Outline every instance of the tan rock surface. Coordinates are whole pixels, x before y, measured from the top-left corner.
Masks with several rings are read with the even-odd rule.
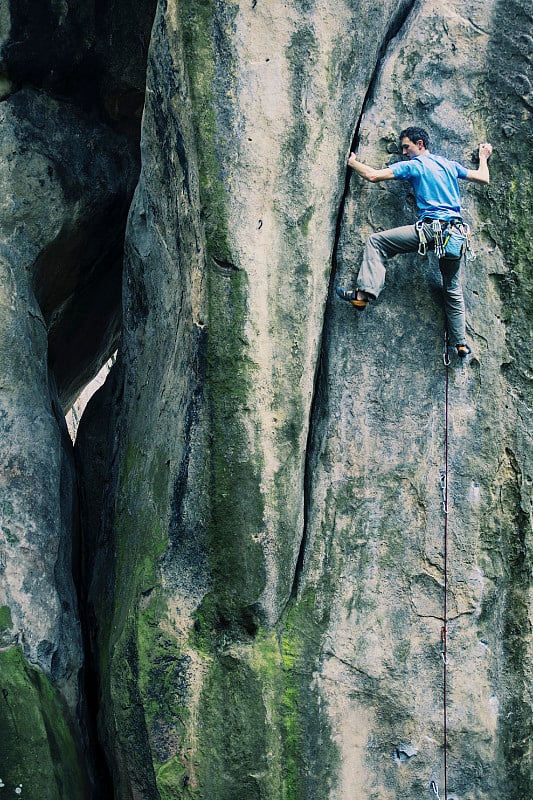
[[[471,166],[479,140],[494,142],[490,187],[464,186],[465,214],[476,231],[477,260],[463,267],[468,339],[475,353],[462,368],[453,357],[448,373],[447,798],[531,800],[531,350],[531,9],[516,2],[339,2],[169,0],[158,5],[152,30],[141,145],[141,170],[126,229],[122,332],[116,366],[82,418],[76,449],[84,548],[71,574],[66,563],[76,541],[73,479],[46,364],[47,355],[71,352],[67,325],[47,342],[42,298],[54,296],[55,259],[65,256],[66,277],[83,262],[80,248],[58,233],[91,221],[91,201],[104,222],[108,213],[99,170],[75,184],[74,204],[38,146],[4,163],[4,223],[1,360],[6,387],[3,392],[6,511],[1,609],[2,661],[25,655],[73,704],[75,673],[82,666],[74,578],[86,637],[82,700],[89,708],[85,742],[97,778],[88,796],[151,800],[385,800],[444,796],[443,681],[444,522],[441,472],[445,463],[445,383],[442,296],[435,260],[404,257],[391,261],[384,294],[361,315],[335,298],[333,286],[353,280],[369,232],[413,219],[413,199],[401,182],[373,186],[346,172],[350,146],[375,167],[397,158],[397,133],[413,121],[429,129],[434,149]],[[134,141],[141,58],[135,49],[130,72],[123,59],[134,16],[121,29],[111,3],[104,27],[122,43],[117,54],[107,52],[107,36],[94,39],[98,64],[106,64],[94,109]],[[47,764],[72,765],[43,724]],[[132,185],[126,148],[111,177],[126,190]],[[22,79],[2,47],[8,94]],[[43,215],[34,214],[33,196],[45,190],[50,200]],[[83,796],[82,781],[74,775],[64,797]],[[0,704],[0,734],[17,716]],[[17,662],[9,676],[23,674],[26,688],[36,677]],[[82,380],[83,368],[72,358],[71,386]],[[92,292],[86,306],[96,315],[102,305]],[[92,52],[90,25],[78,45]],[[47,71],[42,87],[65,86]],[[17,91],[0,105],[6,121]],[[47,114],[61,102],[38,97]],[[97,124],[102,144],[117,141]],[[89,341],[89,362],[104,352]],[[42,277],[35,297],[28,274]],[[29,45],[17,37],[13,57]],[[50,322],[64,309],[54,300]],[[46,705],[44,720],[58,714]]]

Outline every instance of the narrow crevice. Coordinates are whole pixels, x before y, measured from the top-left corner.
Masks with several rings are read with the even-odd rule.
[[[109,674],[102,671],[106,641],[106,628],[108,620],[102,619],[97,600],[102,597],[107,598],[102,607],[113,608],[116,582],[114,551],[115,547],[111,519],[115,505],[118,480],[121,417],[124,395],[124,378],[123,365],[119,355],[103,386],[87,407],[74,447],[79,503],[79,521],[81,537],[81,550],[77,566],[76,583],[84,653],[84,668],[82,678],[82,698],[85,705],[88,742],[88,756],[91,760],[94,784],[93,793],[87,800],[110,800],[117,795],[119,783],[109,717]]]
[[[100,681],[98,670],[93,663],[94,659],[86,652],[87,661],[81,679],[85,708],[89,751],[86,756],[90,761],[93,784],[93,797],[99,800],[112,800],[115,793],[114,779],[110,769],[104,747],[100,738],[97,719],[97,710],[101,708],[100,691]],[[81,620],[85,631],[88,624],[87,620]]]
[[[101,731],[102,719],[105,712],[103,705],[103,693],[101,667],[97,645],[97,630],[100,622],[97,618],[89,600],[89,588],[90,578],[87,561],[87,533],[84,511],[85,492],[78,462],[77,467],[78,492],[80,497],[79,520],[82,540],[80,544],[82,551],[79,556],[77,567],[76,584],[84,660],[80,683],[81,696],[80,711],[83,715],[83,720],[87,742],[87,759],[90,764],[93,785],[90,800],[111,800],[115,795],[115,784],[110,762]],[[76,460],[80,457],[76,454]]]
[[[309,518],[312,488],[313,459],[315,451],[315,443],[320,435],[319,419],[327,398],[327,386],[328,362],[331,303],[335,285],[337,266],[337,256],[345,208],[349,192],[351,171],[347,166],[344,188],[340,202],[337,217],[334,243],[332,253],[332,265],[328,290],[328,299],[325,308],[321,339],[318,346],[319,355],[315,371],[313,393],[310,410],[310,421],[307,440],[304,473],[304,516],[302,536],[289,600],[297,597],[304,565],[309,533]],[[376,61],[354,130],[351,149],[355,153],[359,145],[361,123],[367,109],[373,100],[377,84],[382,71],[387,52],[391,44],[404,29],[420,0],[407,0],[402,2],[391,20],[376,57]]]

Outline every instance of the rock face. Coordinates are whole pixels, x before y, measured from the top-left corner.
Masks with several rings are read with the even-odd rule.
[[[57,416],[54,380],[67,407],[114,334],[69,347],[69,329],[82,333],[76,314],[61,327],[67,284],[98,261],[97,252],[58,238],[58,211],[23,225],[5,215],[5,283],[2,292],[6,386],[1,396],[10,444],[3,445],[6,523],[2,585],[2,657],[12,665],[9,687],[29,685],[46,732],[70,703],[70,785],[35,797],[204,798],[211,800],[335,800],[443,797],[531,800],[531,459],[530,440],[531,181],[522,161],[531,150],[531,11],[515,3],[309,2],[183,2],[157,5],[149,50],[139,176],[125,234],[122,331],[117,364],[82,419],[76,446],[82,545],[78,555],[73,468]],[[362,315],[334,298],[333,286],[354,280],[365,239],[372,231],[413,220],[413,200],[402,182],[371,185],[347,174],[346,157],[353,143],[363,160],[379,167],[398,159],[397,132],[413,121],[429,129],[433,149],[475,168],[472,154],[483,139],[494,142],[490,187],[464,186],[465,215],[475,230],[477,258],[463,267],[468,335],[474,354],[466,366],[442,361],[444,323],[438,269],[433,257],[404,256],[391,260],[386,290]],[[80,47],[108,66],[94,102],[104,155],[88,178],[68,158],[78,217],[93,220],[97,251],[117,262],[121,214],[132,187],[134,128],[108,113],[115,94],[127,108],[118,60],[106,50],[106,38],[84,26],[69,58],[81,65]],[[0,105],[14,135],[60,102],[20,89]],[[55,179],[36,143],[21,164],[36,186]],[[59,775],[68,758],[55,756],[59,733],[39,737]],[[96,317],[102,305],[92,295],[73,304]],[[109,5],[110,28],[127,43],[130,23],[121,30]],[[42,89],[53,91],[54,73],[41,65]],[[31,578],[38,555],[45,557],[44,582]],[[115,236],[105,239],[97,221],[112,218]],[[26,503],[32,484],[42,486],[39,505]],[[106,332],[117,315],[117,301],[109,297]],[[85,746],[87,778],[74,752]],[[18,764],[9,781],[26,784]],[[442,658],[445,601],[447,660]],[[15,349],[15,336],[24,343],[23,360]],[[71,96],[83,97],[81,78]],[[29,436],[32,419],[44,420]]]
[[[105,111],[111,90],[120,93],[113,75],[119,60],[126,61],[123,48],[117,47],[111,60],[95,55],[95,9],[88,4],[44,2],[36,10],[24,1],[3,2],[0,12],[0,186],[0,267],[2,275],[0,295],[0,410],[1,428],[0,649],[2,697],[0,704],[0,787],[11,793],[23,786],[24,796],[44,798],[83,798],[99,793],[94,744],[90,743],[91,715],[87,710],[79,598],[81,574],[77,478],[63,415],[79,392],[116,347],[120,329],[122,253],[125,221],[138,174],[138,131],[144,87],[145,55],[128,54],[130,91],[135,88],[141,100],[125,120]],[[113,4],[98,22],[101,35],[109,24],[118,4]],[[133,75],[140,77],[140,86],[133,86]]]

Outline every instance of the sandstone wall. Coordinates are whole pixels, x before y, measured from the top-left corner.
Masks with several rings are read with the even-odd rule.
[[[2,190],[0,205],[0,372],[1,376],[0,625],[0,789],[32,798],[80,798],[98,794],[98,747],[92,740],[92,711],[87,697],[85,660],[81,620],[85,605],[79,603],[82,573],[76,472],[63,414],[117,345],[121,316],[121,276],[125,221],[138,174],[138,137],[143,100],[146,53],[115,43],[112,57],[95,54],[95,40],[107,48],[107,34],[117,20],[117,4],[100,4],[98,21],[93,4],[44,2],[37,7],[22,0],[9,0],[0,8],[0,183]],[[110,98],[137,91],[137,102],[121,112],[106,109]],[[118,85],[113,71],[127,59],[129,69]]]
[[[143,167],[127,235],[123,388],[113,452],[113,490],[101,534],[91,601],[101,625],[96,654],[103,668],[101,725],[119,797],[326,798],[424,796],[443,788],[443,675],[441,651],[444,523],[440,472],[444,464],[445,379],[442,305],[435,261],[404,257],[391,266],[387,291],[363,316],[332,300],[332,285],[348,279],[360,257],[363,239],[374,229],[412,218],[414,205],[402,185],[364,186],[354,175],[345,196],[346,158],[353,134],[363,158],[379,166],[397,156],[397,132],[414,119],[429,128],[436,149],[475,167],[472,155],[481,139],[494,139],[493,186],[464,188],[467,217],[477,230],[478,258],[464,269],[469,333],[475,355],[463,369],[453,359],[449,373],[449,536],[448,791],[462,797],[529,797],[528,693],[531,638],[526,393],[527,321],[510,309],[528,302],[530,257],[517,243],[528,223],[528,179],[518,178],[518,154],[528,138],[527,40],[504,22],[514,11],[478,4],[340,4],[250,4],[170,4],[158,10],[153,30],[143,133]],[[513,106],[492,76],[514,65]],[[499,209],[511,212],[521,235],[504,235]],[[111,623],[102,602],[104,584],[112,590],[114,612]],[[112,577],[104,572],[110,548],[114,555]]]
[[[77,65],[71,88],[47,63],[38,71],[43,94],[26,89],[16,54],[25,40],[11,27],[12,50],[3,48],[8,97],[0,106],[8,122],[22,108],[5,141],[19,136],[35,108],[46,121],[61,101],[47,97],[60,86],[81,121],[65,127],[64,149],[78,130],[84,142],[98,140],[116,169],[97,158],[88,176],[68,157],[69,196],[53,169],[62,158],[32,144],[54,136],[26,135],[20,169],[4,172],[3,185],[26,200],[29,218],[4,215],[3,361],[4,459],[5,512],[0,655],[11,668],[1,680],[10,698],[23,685],[42,722],[35,725],[47,766],[40,782],[25,779],[20,735],[9,725],[24,712],[5,702],[0,725],[17,744],[3,755],[11,790],[21,782],[28,797],[201,798],[216,800],[337,800],[445,797],[476,799],[531,800],[531,389],[531,10],[519,3],[287,0],[236,2],[169,0],[157,4],[149,48],[138,179],[125,232],[121,338],[116,366],[82,418],[75,450],[82,545],[78,548],[74,466],[57,405],[56,381],[65,407],[115,343],[121,304],[104,290],[73,295],[74,307],[95,317],[105,305],[105,340],[85,336],[75,314],[62,329],[62,300],[47,314],[43,297],[65,297],[71,276],[120,260],[124,216],[135,178],[135,133],[143,60],[131,43],[148,23],[110,2],[96,25],[88,4],[77,7],[70,61]],[[391,261],[385,293],[361,315],[335,298],[334,285],[352,282],[368,233],[414,218],[413,198],[401,182],[371,185],[346,171],[349,148],[377,167],[397,159],[397,133],[413,121],[429,129],[433,149],[473,167],[478,142],[492,140],[491,187],[464,186],[465,215],[475,229],[477,258],[462,271],[471,359],[444,367],[442,298],[436,261],[408,256]],[[58,218],[93,220],[82,208],[114,221],[112,238],[95,225],[94,252],[58,237]],[[446,750],[444,754],[442,646],[445,524],[441,472],[445,464],[447,375],[448,435]],[[104,65],[89,103],[84,76],[94,63]],[[50,200],[44,224],[34,198],[44,191]],[[70,329],[88,346],[80,361]],[[70,734],[57,724],[66,701]],[[26,503],[36,485],[41,503]]]

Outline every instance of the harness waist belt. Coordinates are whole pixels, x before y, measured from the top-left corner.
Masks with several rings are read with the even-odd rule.
[[[438,219],[429,217],[425,217],[420,220],[421,222],[430,224],[437,221],[442,224],[462,223],[463,221],[461,217],[456,217],[449,219]]]

